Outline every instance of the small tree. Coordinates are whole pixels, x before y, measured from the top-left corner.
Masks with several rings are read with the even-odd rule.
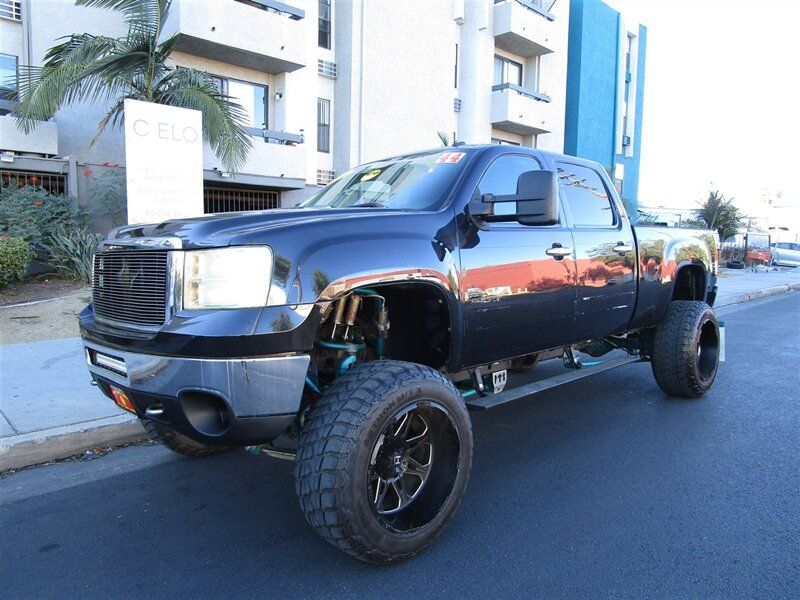
[[[705,227],[717,231],[723,241],[736,234],[743,223],[744,215],[733,203],[733,199],[726,199],[722,193],[717,190],[712,190],[705,201],[699,203],[699,208],[694,212],[693,219],[687,220],[687,224]]]
[[[450,139],[449,135],[445,132],[441,131],[437,131],[437,135],[441,144],[443,147],[447,147],[451,145],[450,143]]]
[[[125,98],[197,110],[202,113],[204,135],[228,171],[236,171],[243,166],[252,143],[243,128],[245,111],[220,90],[215,79],[207,73],[193,69],[166,65],[178,39],[177,35],[161,40],[163,28],[170,10],[171,0],[76,0],[77,5],[109,9],[121,12],[128,27],[127,36],[116,38],[85,33],[68,36],[64,42],[48,49],[43,67],[28,66],[22,69],[19,88],[20,102],[13,111],[20,129],[28,133],[42,121],[49,119],[63,106],[77,102],[111,102],[111,108],[98,124],[98,136],[107,125],[119,125],[122,121]]]

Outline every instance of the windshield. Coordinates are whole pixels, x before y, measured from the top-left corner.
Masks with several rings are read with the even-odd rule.
[[[299,206],[312,208],[382,207],[406,210],[438,210],[443,204],[467,161],[469,150],[455,152],[442,150],[368,163],[345,173]]]

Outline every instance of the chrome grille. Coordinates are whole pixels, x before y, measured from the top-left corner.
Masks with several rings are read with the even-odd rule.
[[[98,320],[147,327],[159,326],[164,324],[166,316],[168,268],[168,252],[162,251],[121,250],[109,252],[98,252],[94,258],[93,291],[94,314]]]

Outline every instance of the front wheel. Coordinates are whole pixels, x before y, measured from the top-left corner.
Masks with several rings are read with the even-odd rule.
[[[652,368],[656,381],[663,391],[670,395],[689,398],[697,398],[704,394],[712,385],[717,373],[720,354],[720,334],[715,312],[706,303],[698,301],[671,301],[664,321],[656,328],[653,340],[652,359]]]
[[[386,563],[410,557],[422,551],[439,536],[459,505],[467,484],[472,458],[472,434],[468,415],[462,399],[451,383],[435,370],[416,364],[387,360],[380,360],[355,366],[335,381],[308,412],[299,440],[295,469],[296,489],[305,518],[323,538],[349,554],[368,562]]]

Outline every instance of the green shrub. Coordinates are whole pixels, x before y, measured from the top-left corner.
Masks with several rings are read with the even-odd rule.
[[[102,240],[102,235],[92,233],[85,227],[70,228],[60,223],[54,228],[48,241],[42,244],[48,255],[48,263],[55,268],[63,276],[81,279],[90,283],[92,257],[97,244]]]
[[[25,275],[33,258],[33,254],[28,244],[24,239],[17,237],[0,236],[0,287],[4,286],[15,281],[21,280]]]
[[[60,225],[70,228],[84,224],[84,218],[77,210],[73,209],[70,199],[62,195],[55,195],[41,188],[27,185],[18,188],[8,187],[0,189],[0,233],[13,237],[19,237],[36,246],[44,246],[51,236],[55,228]]]

